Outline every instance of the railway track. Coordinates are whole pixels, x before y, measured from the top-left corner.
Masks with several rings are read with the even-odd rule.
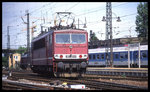
[[[98,81],[85,78],[81,78],[80,80],[80,78],[78,79],[74,78],[76,79],[69,78],[71,79],[65,78],[61,79],[63,81],[67,81],[69,83],[74,83],[85,84],[88,88],[96,90],[146,90],[148,89],[144,87],[140,87],[129,85],[121,84],[108,82]]]
[[[95,85],[98,89],[105,90],[113,90],[111,89],[116,90],[145,90],[148,88],[134,86],[130,85],[121,84],[108,82],[99,81],[86,79],[85,81],[88,81],[86,82],[91,83]],[[100,88],[99,86],[100,84]]]
[[[19,83],[13,82],[3,81],[2,85],[3,85],[2,89],[7,90],[50,90],[50,88],[45,88],[47,87],[44,88],[43,86],[39,86],[28,84]]]
[[[86,77],[89,75],[85,75],[87,76],[83,78],[58,78],[46,76],[42,76],[37,74],[28,72],[24,73],[25,72],[21,73],[23,72],[13,72],[11,77],[9,77],[9,79],[14,80],[22,79],[26,79],[32,81],[42,82],[49,83],[53,81],[56,81],[57,80],[61,82],[61,83],[66,82],[69,84],[82,84],[87,85],[85,86],[91,89],[102,90],[145,90],[148,88],[134,86],[122,84],[113,83],[109,82],[99,81],[94,80],[99,78],[103,79],[110,79],[110,78],[114,80],[114,79],[120,79],[118,78],[114,77],[116,76],[111,77],[113,76],[109,77],[111,76],[108,77],[104,76],[99,77],[101,76],[93,77]],[[36,89],[36,86],[35,88],[33,87],[33,89],[32,88],[32,87],[28,87],[30,88],[33,90]],[[8,84],[6,85],[8,85],[12,88],[13,88],[10,83]],[[128,79],[126,78],[119,78],[121,79],[120,80],[124,79]],[[136,79],[134,80],[139,80],[139,81],[142,79]],[[132,78],[130,79],[131,78],[127,78],[129,79],[131,80]],[[23,89],[22,86],[21,88]],[[44,89],[47,90],[49,89]],[[5,86],[4,88],[6,88]],[[8,86],[7,88],[9,88]]]
[[[117,80],[126,80],[139,81],[148,81],[148,77],[133,77],[121,76],[117,76],[103,75],[91,75],[87,74],[83,77],[89,79],[106,79],[110,80],[108,79]]]
[[[12,76],[7,79],[9,80],[4,80],[2,84],[2,86],[3,84],[2,89],[7,90],[74,90],[76,89],[66,88],[65,88],[61,86],[55,86],[55,85],[53,86],[49,85],[50,83],[51,82],[55,80],[56,80],[56,78],[52,78],[48,79],[44,77],[40,77],[40,75],[38,78],[38,75],[35,79],[35,76],[24,76],[24,77],[21,75],[15,75],[17,76],[12,75]]]
[[[148,77],[132,77],[122,76],[118,76],[104,75],[94,75],[86,74],[85,73],[84,78],[91,79],[105,79],[120,80],[125,80],[140,81],[148,81]],[[18,71],[13,71],[14,76],[18,76],[16,75],[21,76],[22,76],[23,77],[21,78],[26,78],[26,76],[29,77],[33,78],[33,81],[34,80],[33,76],[34,78],[34,76],[39,78],[43,78],[43,77],[48,79],[53,78],[55,77],[50,77],[46,75],[40,75],[36,73],[28,72],[27,71],[23,72],[24,73],[23,76],[22,75],[22,72]],[[8,72],[7,72],[2,73],[8,75]]]
[[[72,80],[72,78],[52,78],[44,77],[38,77],[38,80],[34,78],[28,78],[30,77],[26,78],[28,77],[25,78],[29,80],[41,81],[49,83],[50,82],[54,80],[59,80],[63,82],[66,82],[70,84],[84,84],[89,88],[103,90],[113,90],[111,89],[116,90],[126,90],[131,89],[142,90],[147,88],[133,86],[129,85],[119,84],[107,82],[105,82],[92,80],[86,77],[87,78],[78,78],[80,79],[76,78],[73,78],[75,80]],[[94,81],[94,83],[92,82]]]

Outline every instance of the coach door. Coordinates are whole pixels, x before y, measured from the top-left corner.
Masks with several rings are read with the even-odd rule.
[[[133,64],[137,66],[138,62],[138,51],[133,51]]]

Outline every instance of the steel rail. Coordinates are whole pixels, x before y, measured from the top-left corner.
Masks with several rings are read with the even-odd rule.
[[[136,86],[131,85],[121,84],[108,82],[99,81],[93,80],[85,80],[91,82],[92,82],[92,84],[100,85],[104,85],[116,87],[123,88],[132,89],[136,90],[134,89],[139,90],[147,90],[149,88]]]
[[[82,78],[93,79],[107,79],[120,80],[126,80],[139,81],[148,81],[148,76],[147,78],[143,77],[137,78],[138,77],[133,77],[119,76],[105,75],[93,75],[87,74]]]
[[[18,86],[18,88],[16,87],[18,89],[20,89],[21,86],[21,90],[23,86],[24,88],[22,89],[30,89],[34,90],[32,89],[41,90],[49,90],[51,88],[46,88],[42,87],[44,88],[34,85],[30,84],[18,83],[7,81],[2,81],[4,82],[8,82],[6,83],[12,85],[12,88],[14,86]],[[10,87],[9,85],[8,87]]]
[[[27,74],[22,73],[16,74],[18,73],[12,73],[12,78],[14,78],[18,79],[22,78],[30,80],[34,81],[32,80],[43,82],[43,81],[48,83],[55,80],[59,80],[65,82],[69,82],[67,83],[74,84],[79,83],[87,85],[87,87],[95,89],[106,90],[118,90],[122,89],[127,90],[131,89],[134,90],[146,90],[149,88],[143,87],[134,86],[130,85],[120,84],[108,82],[105,82],[93,80],[90,79],[90,81],[88,77],[88,79],[86,78],[72,78],[74,79],[70,78],[51,78],[44,76],[40,76],[36,75],[32,76],[31,74],[31,77],[29,73],[29,75]],[[35,78],[36,77],[38,78]]]

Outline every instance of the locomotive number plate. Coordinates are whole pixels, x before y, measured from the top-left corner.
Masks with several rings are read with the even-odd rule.
[[[76,58],[76,55],[66,55],[66,58]]]

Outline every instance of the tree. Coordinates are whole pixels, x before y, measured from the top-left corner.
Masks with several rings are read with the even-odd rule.
[[[23,47],[19,47],[17,51],[15,52],[18,53],[22,54],[25,53],[27,50],[27,48]]]
[[[90,48],[97,48],[98,47],[98,43],[99,39],[97,38],[95,33],[93,31],[93,34],[91,30],[90,39]]]
[[[2,57],[2,65],[5,66],[9,66],[7,65],[8,61],[7,63],[7,57]]]
[[[143,2],[143,4],[141,1],[137,8],[138,15],[136,17],[136,24],[137,28],[136,26],[136,32],[138,32],[138,37],[141,38],[145,38],[146,42],[148,38],[148,3],[147,2]]]
[[[93,32],[91,39],[93,41],[98,41],[99,40],[96,36],[95,32]]]

